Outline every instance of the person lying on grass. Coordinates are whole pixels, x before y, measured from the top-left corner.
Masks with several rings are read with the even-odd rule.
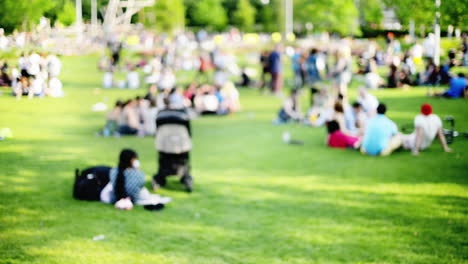
[[[420,151],[428,148],[432,143],[437,135],[445,152],[452,152],[452,149],[448,147],[442,128],[442,122],[439,116],[432,113],[432,108],[430,104],[423,104],[421,107],[421,113],[415,117],[414,122],[415,131],[411,134],[402,136],[403,146],[405,149],[412,150],[412,155],[418,155]]]
[[[358,137],[350,136],[349,136],[345,134],[340,130],[340,126],[338,122],[334,120],[333,120],[326,123],[328,135],[327,141],[327,145],[330,147],[335,148],[349,148],[358,149],[360,145],[360,141]]]
[[[362,153],[374,156],[380,155],[385,156],[390,154],[401,146],[401,137],[398,131],[396,124],[391,120],[385,116],[386,110],[385,104],[379,104],[377,108],[377,115],[369,119],[366,127],[362,145],[361,150]]]

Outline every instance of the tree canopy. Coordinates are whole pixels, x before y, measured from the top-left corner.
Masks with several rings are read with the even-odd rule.
[[[168,32],[170,33],[178,29],[182,29],[185,24],[185,9],[184,5],[183,0],[158,0],[154,6],[145,9],[143,17],[143,21],[147,26],[154,27],[159,31],[164,32]]]
[[[239,0],[237,6],[237,8],[233,14],[233,17],[234,25],[237,26],[240,30],[245,31],[250,31],[252,30],[255,23],[255,17],[256,9],[250,4],[249,0]]]
[[[242,31],[278,32],[283,30],[284,22],[282,0],[271,0],[267,3],[260,0],[157,0],[154,6],[146,8],[139,13],[138,20],[148,26],[153,27],[160,31],[169,32],[185,26],[196,28],[204,28],[211,31],[224,31],[230,26],[238,27]],[[381,28],[383,19],[383,9],[393,9],[404,29],[408,29],[411,19],[418,26],[423,25],[427,28],[434,24],[435,16],[435,5],[434,0],[315,0],[292,0],[294,4],[294,22],[297,30],[304,30],[304,25],[308,23],[313,24],[315,31],[335,32],[344,35],[350,35],[359,34],[361,27]],[[18,29],[31,29],[32,24],[37,24],[41,16],[47,16],[52,22],[58,21],[68,26],[74,22],[75,0],[0,0],[0,25],[8,32]],[[467,31],[468,27],[468,0],[441,0],[441,23],[442,29],[446,29],[449,24]],[[91,0],[82,0],[83,21],[91,20]],[[110,0],[97,0],[98,9],[105,7]]]

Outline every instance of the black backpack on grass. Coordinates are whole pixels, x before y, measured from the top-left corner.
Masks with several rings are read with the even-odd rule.
[[[75,171],[75,179],[73,191],[73,197],[79,200],[96,201],[100,201],[100,194],[103,188],[108,184],[109,180],[109,174],[112,167],[102,166],[97,166],[95,167],[91,167],[81,171],[81,174],[78,168]]]

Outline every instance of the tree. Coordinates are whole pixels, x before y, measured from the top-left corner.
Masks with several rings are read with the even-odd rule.
[[[157,0],[154,6],[145,9],[144,13],[154,17],[153,21],[144,16],[143,21],[147,26],[155,26],[158,31],[171,33],[175,31],[184,27],[185,23],[185,11],[184,4],[183,0]]]
[[[385,2],[387,6],[392,7],[395,11],[398,18],[403,26],[403,27],[407,28],[410,20],[414,20],[416,25],[423,25],[429,28],[433,26],[435,22],[435,15],[436,9],[434,0],[421,0],[417,1],[407,0],[386,0]],[[441,0],[440,12],[441,16],[440,21],[442,29],[446,29],[450,25],[458,27],[464,30],[466,30],[468,26],[467,22],[468,16],[468,0]]]
[[[275,11],[278,10],[267,6],[262,6],[257,13],[257,23],[261,25],[260,30],[266,32],[271,32],[280,31],[277,16]]]
[[[435,7],[434,0],[421,0],[417,1],[409,0],[386,0],[385,3],[387,6],[394,9],[397,17],[404,28],[408,28],[410,20],[414,20],[416,25],[422,25],[430,27],[434,24],[435,11]]]
[[[358,1],[358,9],[360,13],[360,22],[361,26],[376,26],[380,25],[383,19],[383,7],[384,5],[381,0],[362,0]]]
[[[245,31],[251,31],[255,22],[255,15],[256,11],[254,7],[250,4],[249,0],[239,0],[238,3],[237,8],[233,15],[234,23],[240,30]]]
[[[225,29],[227,22],[227,18],[225,9],[224,9],[220,0],[200,0],[195,2],[192,10],[191,17],[195,25],[198,26],[207,27],[208,29],[217,30],[221,31],[221,30]]]
[[[75,22],[76,17],[75,4],[70,1],[66,1],[63,6],[62,10],[60,10],[57,14],[57,20],[61,23],[66,26],[72,25],[74,21]]]
[[[441,25],[443,29],[446,29],[449,25],[453,25],[465,31],[468,31],[468,0],[441,0]]]
[[[26,1],[12,0],[0,0],[0,24],[7,32],[11,32],[15,29],[22,28],[25,30],[31,29],[33,25],[39,22],[39,18],[44,15],[46,11],[52,9],[56,3],[52,1],[46,0],[30,0]]]
[[[314,29],[323,31],[339,33],[343,35],[353,35],[360,34],[360,30],[358,20],[359,13],[353,0],[316,0],[312,1],[308,0],[294,0],[294,13],[295,23],[302,23],[300,24],[311,23],[314,25]]]

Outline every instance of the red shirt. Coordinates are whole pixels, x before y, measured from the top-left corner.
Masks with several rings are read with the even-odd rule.
[[[344,134],[340,131],[338,130],[329,135],[328,142],[328,146],[338,148],[342,148],[353,147],[355,143],[359,140],[357,137],[348,136]]]

